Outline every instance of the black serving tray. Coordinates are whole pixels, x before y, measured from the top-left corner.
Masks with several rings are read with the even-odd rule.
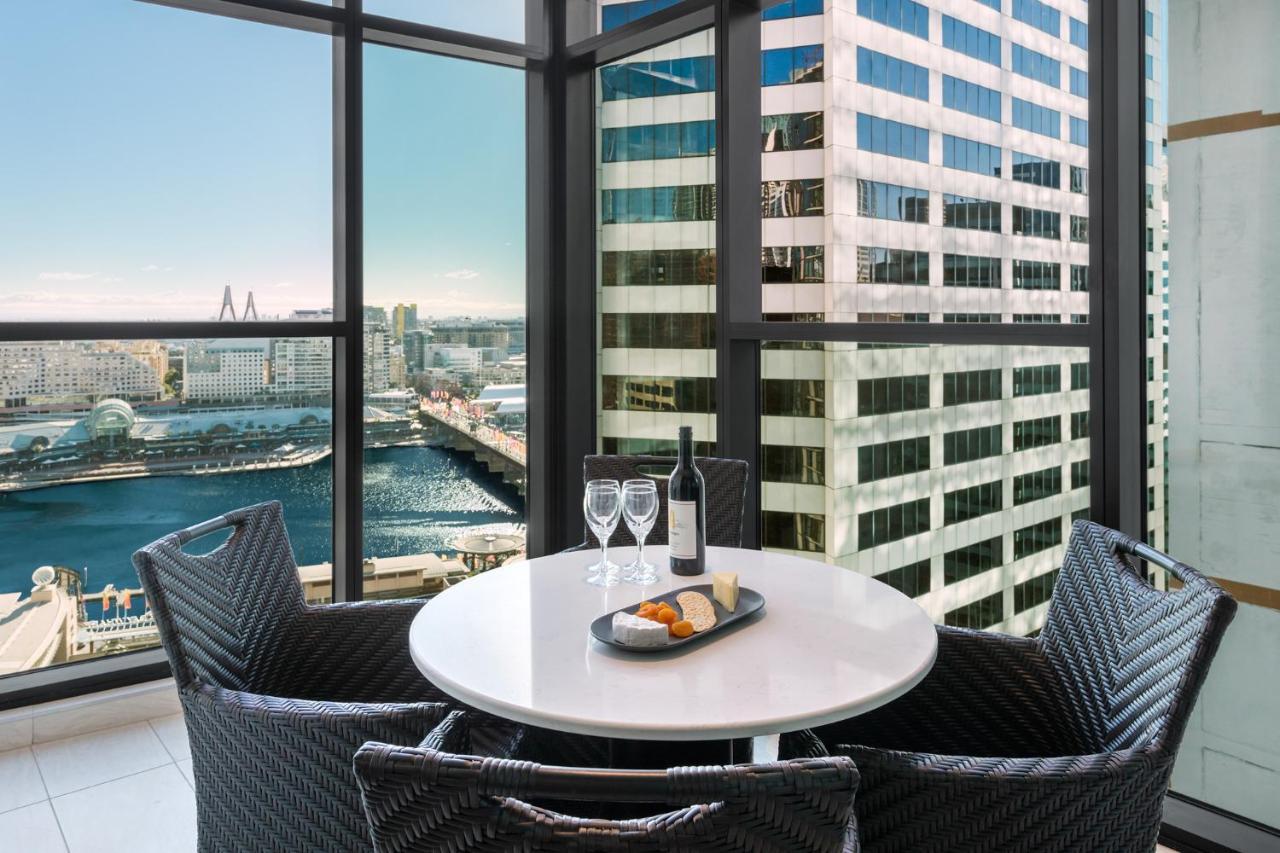
[[[593,621],[590,627],[591,634],[601,642],[622,650],[635,653],[647,653],[667,651],[698,643],[716,635],[724,629],[756,613],[764,607],[765,599],[759,592],[740,586],[738,606],[733,613],[724,608],[712,595],[712,583],[688,586],[643,599],[631,605],[609,612]],[[642,601],[647,601],[657,604],[665,602],[681,613],[677,598],[679,594],[688,591],[703,593],[712,603],[717,620],[714,626],[702,632],[697,632],[686,638],[669,637],[666,645],[648,647],[623,644],[615,639],[612,630],[612,619],[616,612],[635,613]]]

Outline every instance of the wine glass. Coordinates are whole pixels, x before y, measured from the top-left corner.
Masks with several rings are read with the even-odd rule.
[[[618,584],[617,565],[608,561],[607,554],[608,540],[617,527],[621,515],[620,484],[615,480],[591,480],[584,490],[584,513],[588,525],[601,544],[601,558],[599,563],[587,568],[592,573],[586,581],[594,585],[609,587]]]
[[[656,522],[659,505],[656,484],[650,479],[634,479],[625,481],[622,488],[623,515],[627,525],[637,542],[638,549],[635,561],[624,569],[623,579],[640,586],[652,584],[658,580],[655,566],[644,561],[644,541]]]

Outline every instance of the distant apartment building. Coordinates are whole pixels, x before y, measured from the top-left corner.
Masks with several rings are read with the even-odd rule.
[[[508,352],[511,342],[512,328],[507,324],[485,320],[455,322],[449,321],[432,324],[430,328],[433,336],[433,343],[444,345],[458,345],[476,348],[490,348]]]
[[[215,339],[190,341],[186,348],[183,396],[186,400],[204,402],[243,400],[261,395],[268,386],[269,378],[268,364],[270,341],[266,339]]]
[[[167,365],[167,354],[163,346],[149,347],[142,342],[114,347],[101,347],[93,342],[62,341],[58,342],[0,342],[0,407],[7,408],[72,403],[90,404],[108,398],[118,398],[133,402],[158,400],[163,394],[163,370]]]
[[[1089,315],[1088,140],[1088,7],[1084,0],[936,0],[927,4],[901,0],[789,0],[766,9],[761,21],[762,293],[764,320],[876,323],[1085,323]],[[880,578],[913,596],[940,622],[1026,633],[1039,628],[1073,518],[1089,515],[1089,366],[1087,349],[1038,346],[902,346],[775,341],[762,351],[762,529],[764,546],[832,562]],[[600,68],[598,94],[600,445],[606,453],[672,452],[678,425],[693,424],[701,453],[715,450],[715,353],[714,36],[709,30]],[[654,9],[655,3],[603,2],[601,25],[608,29]],[[1152,346],[1148,391],[1160,399],[1161,352]],[[1163,514],[1156,497],[1151,514],[1152,539],[1162,544]],[[1160,210],[1158,177],[1152,180],[1154,218]],[[1147,476],[1160,496],[1158,465]],[[1159,145],[1147,161],[1158,176]]]
[[[273,394],[327,395],[332,391],[332,340],[328,338],[275,338],[270,340],[269,355],[270,379],[269,384]]]
[[[368,394],[386,391],[392,387],[392,371],[391,367],[393,342],[391,334],[385,323],[369,322],[368,317],[369,308],[366,308],[366,321],[363,327],[363,374],[364,392]]]

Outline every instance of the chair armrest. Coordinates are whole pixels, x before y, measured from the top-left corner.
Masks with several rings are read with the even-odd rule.
[[[201,685],[183,691],[183,703],[194,752],[203,748],[214,753],[225,751],[231,745],[252,755],[257,747],[259,760],[268,761],[292,744],[296,755],[298,746],[331,752],[336,741],[350,747],[352,752],[368,740],[407,744],[421,742],[449,717],[452,709],[440,703],[368,703],[334,702],[275,697],[238,691],[207,685]]]
[[[369,601],[306,607],[284,630],[271,677],[259,680],[263,690],[275,695],[331,701],[360,702],[453,702],[449,697],[429,682],[419,671],[409,655],[409,625],[425,603],[419,600]]]
[[[900,851],[1000,850],[1019,851],[1125,851],[1154,849],[1160,825],[1161,804],[1173,761],[1139,749],[1087,755],[1034,758],[993,758],[915,753],[856,746],[839,747],[838,754],[853,758],[862,777],[856,807],[862,841],[870,849]]]
[[[938,655],[931,671],[920,684],[900,698],[867,714],[814,730],[832,754],[844,743],[949,755],[1039,756],[1080,754],[1094,751],[1082,742],[1082,727],[1076,724],[1055,671],[1041,653],[1037,640],[978,631],[938,626]]]

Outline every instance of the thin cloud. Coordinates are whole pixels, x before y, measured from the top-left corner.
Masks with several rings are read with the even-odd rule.
[[[114,283],[119,283],[124,281],[123,277],[111,276],[106,276],[101,279],[102,282],[107,284]]]
[[[65,271],[59,272],[41,272],[38,276],[39,280],[46,281],[79,281],[89,279],[95,277],[98,273],[82,273]]]
[[[156,264],[148,264],[141,268],[141,271],[146,272],[171,271],[175,268],[171,266],[164,266]]]
[[[465,268],[444,272],[443,277],[458,280],[471,280],[479,277],[480,275],[476,270]]]

